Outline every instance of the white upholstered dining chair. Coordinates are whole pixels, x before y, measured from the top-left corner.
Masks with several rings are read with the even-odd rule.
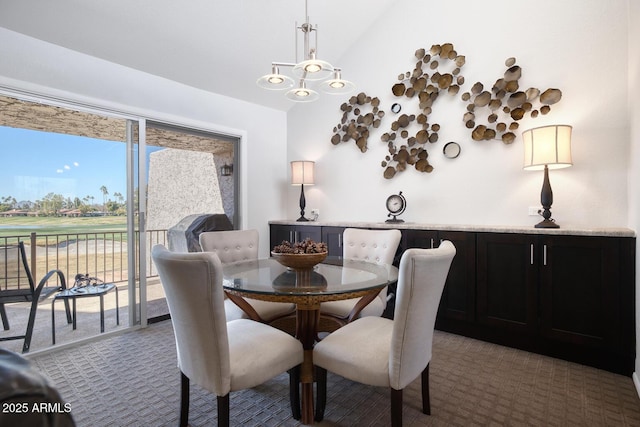
[[[392,264],[401,238],[401,233],[398,229],[386,230],[375,230],[348,228],[343,231],[343,259],[361,260],[381,264]],[[358,317],[373,316],[382,316],[387,304],[387,287],[381,290],[376,299],[363,308],[359,313],[352,312],[359,298],[321,303],[320,314],[322,319],[327,319],[336,326],[328,328],[332,330]]]
[[[258,259],[259,237],[258,231],[254,229],[244,230],[216,231],[204,232],[199,235],[199,242],[203,252],[215,252],[223,264],[241,261]],[[246,302],[252,307],[263,322],[269,323],[276,319],[291,315],[295,312],[295,305],[291,303],[274,302],[245,298]],[[231,320],[250,317],[244,311],[229,299],[225,299],[225,309],[227,320]]]
[[[317,369],[317,394],[316,421],[323,420],[326,400],[326,390],[327,370],[351,380],[372,386],[389,387],[391,395],[391,415],[392,427],[402,426],[402,390],[418,377],[422,376],[422,397],[423,413],[430,414],[429,382],[429,366],[432,355],[433,334],[438,307],[452,260],[457,252],[451,241],[443,241],[437,249],[409,249],[404,252],[400,264],[395,308],[393,320],[381,317],[363,317],[344,326],[317,343],[313,351],[313,359]]]
[[[190,380],[217,396],[218,425],[226,427],[229,423],[229,396],[230,392],[257,386],[287,371],[293,374],[292,383],[298,383],[299,367],[303,360],[303,350],[301,342],[286,333],[265,324],[246,319],[238,319],[227,322],[225,317],[222,266],[217,255],[210,252],[177,253],[169,251],[161,245],[156,245],[152,250],[152,256],[165,292],[174,330],[178,362],[181,373],[181,406],[180,425],[185,427],[188,423]],[[298,395],[290,394],[293,416],[300,413]]]

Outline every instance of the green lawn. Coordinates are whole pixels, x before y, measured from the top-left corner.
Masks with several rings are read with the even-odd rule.
[[[104,217],[80,217],[76,218],[68,217],[14,217],[0,218],[0,238],[11,236],[27,236],[34,232],[38,234],[78,234],[122,231],[126,230],[126,216],[106,216]]]

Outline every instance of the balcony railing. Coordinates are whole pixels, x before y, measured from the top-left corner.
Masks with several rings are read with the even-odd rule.
[[[49,270],[58,269],[64,272],[68,282],[68,286],[72,286],[76,274],[80,273],[99,278],[106,282],[114,283],[127,281],[129,268],[128,261],[127,231],[110,231],[109,232],[81,233],[40,234],[33,232],[28,235],[21,235],[0,237],[0,246],[16,244],[20,241],[24,242],[31,270],[36,284]],[[146,234],[147,248],[146,277],[155,277],[157,273],[151,261],[151,248],[157,244],[167,245],[167,230],[148,230]],[[139,232],[137,230],[134,237],[136,244],[136,253],[138,253]],[[139,255],[136,255],[136,271],[139,275]],[[29,286],[28,281],[24,278],[24,283],[20,283],[20,287]],[[0,272],[0,278],[4,275],[7,269],[6,264],[4,270]]]

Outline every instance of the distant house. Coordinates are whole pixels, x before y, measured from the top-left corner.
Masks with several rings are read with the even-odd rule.
[[[6,217],[23,216],[27,216],[29,211],[25,210],[23,210],[13,209],[8,211],[0,212],[0,216]]]
[[[58,213],[63,216],[70,217],[78,217],[83,216],[83,213],[78,209],[61,209]]]

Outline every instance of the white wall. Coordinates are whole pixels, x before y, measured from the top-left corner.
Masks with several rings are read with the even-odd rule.
[[[630,139],[631,143],[629,181],[629,199],[630,211],[629,226],[636,230],[640,229],[640,193],[638,184],[640,180],[640,58],[637,53],[640,49],[640,2],[634,1],[629,1],[629,47],[628,51],[629,69],[629,82],[628,98],[630,125]],[[635,370],[633,378],[637,389],[640,395],[640,380],[638,376],[640,371],[640,278],[636,272],[636,357]],[[640,248],[636,240],[636,271],[640,263]]]
[[[274,190],[273,182],[285,182],[287,178],[286,147],[286,113],[199,90],[75,52],[0,28],[0,86],[30,91],[149,118],[210,130],[242,137],[240,152],[241,161],[240,192],[242,217],[241,228],[257,228],[262,236],[260,253],[269,254],[268,220],[282,216],[286,194]]]
[[[339,106],[349,97],[324,95],[316,103],[299,105],[290,110],[288,120],[288,159],[316,160],[317,185],[306,190],[307,210],[319,208],[322,221],[357,220],[382,221],[386,219],[385,200],[388,195],[402,190],[407,199],[408,207],[402,218],[413,223],[535,225],[541,218],[527,216],[528,206],[539,206],[543,173],[522,171],[521,130],[551,124],[573,124],[573,167],[550,172],[554,195],[553,216],[561,226],[627,226],[627,174],[629,147],[629,117],[627,111],[627,55],[626,0],[603,2],[599,0],[547,0],[532,2],[506,0],[441,2],[405,0],[395,3],[339,61],[344,77],[353,81],[361,91],[381,99],[381,107],[387,113],[379,129],[372,129],[367,152],[362,155],[353,142],[333,146],[330,141],[333,126],[342,118]],[[389,109],[393,102],[401,103],[404,111],[418,114],[417,101],[392,96],[391,89],[399,74],[413,69],[415,49],[452,42],[459,54],[466,55],[466,64],[462,69],[466,82],[457,98],[441,95],[434,105],[430,121],[441,124],[440,140],[427,148],[435,169],[430,175],[408,170],[389,180],[383,178],[380,164],[387,152],[386,144],[380,141],[380,135],[388,130],[395,116]],[[523,70],[520,87],[559,88],[564,92],[561,102],[553,106],[550,115],[521,120],[516,142],[508,146],[498,141],[474,142],[461,120],[466,106],[459,97],[478,80],[490,86],[504,74],[507,57],[515,57]],[[288,192],[287,219],[296,219],[298,212],[298,189],[284,185],[283,190]],[[457,141],[462,147],[460,158],[450,161],[442,156],[442,146],[448,141]]]

